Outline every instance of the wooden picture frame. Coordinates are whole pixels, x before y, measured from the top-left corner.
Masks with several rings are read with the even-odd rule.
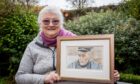
[[[60,76],[62,80],[78,81],[91,82],[99,83],[114,84],[114,75],[113,77],[114,69],[114,35],[112,34],[107,34],[103,35],[91,35],[68,37],[58,37],[57,40],[57,66],[56,71]],[[86,63],[87,61],[86,62],[87,59],[84,59],[84,56],[87,56],[88,62],[90,61],[90,69],[89,67],[89,63]],[[87,53],[87,55],[85,55],[83,54]],[[93,68],[91,68],[91,67],[95,67]],[[85,66],[86,64],[86,68]],[[83,55],[83,58],[82,57]]]

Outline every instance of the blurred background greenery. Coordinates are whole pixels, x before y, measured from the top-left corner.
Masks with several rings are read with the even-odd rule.
[[[84,5],[80,7],[77,7],[77,9],[69,10],[62,10],[63,13],[65,17],[65,22],[64,26],[69,30],[70,30],[78,35],[85,35],[106,34],[114,34],[115,36],[115,69],[119,70],[120,73],[121,71],[121,77],[120,81],[124,81],[136,84],[140,84],[140,62],[139,64],[140,58],[140,1],[138,0],[125,0],[121,3],[117,5],[110,5],[99,7],[85,7]],[[14,77],[15,74],[18,68],[19,64],[20,61],[25,48],[30,41],[36,36],[39,30],[37,22],[37,15],[39,11],[42,7],[33,5],[35,3],[37,3],[36,0],[33,0],[33,2],[27,2],[31,0],[28,0],[25,2],[20,1],[15,3],[15,0],[1,0],[0,3],[0,26],[1,24],[0,31],[0,80],[0,84],[15,84]]]

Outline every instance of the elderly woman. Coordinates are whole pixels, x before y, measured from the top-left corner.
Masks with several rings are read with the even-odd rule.
[[[40,12],[38,17],[38,21],[40,29],[40,31],[36,38],[31,42],[28,45],[24,53],[17,72],[15,78],[17,84],[40,84],[53,83],[56,81],[60,80],[59,74],[55,73],[56,49],[56,40],[57,36],[76,36],[76,35],[69,31],[65,29],[64,30],[63,24],[64,18],[62,14],[60,9],[58,7],[50,6],[45,6]],[[119,79],[119,75],[118,71],[115,71],[114,76],[117,81]]]

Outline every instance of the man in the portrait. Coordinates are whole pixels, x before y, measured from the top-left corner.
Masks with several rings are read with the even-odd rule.
[[[68,64],[68,68],[82,69],[102,69],[102,68],[101,64],[96,63],[93,59],[92,61],[91,55],[91,51],[92,47],[79,47],[78,50],[78,60],[77,60],[69,65]]]

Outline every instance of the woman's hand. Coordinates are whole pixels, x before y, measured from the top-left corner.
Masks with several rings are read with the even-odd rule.
[[[54,72],[50,72],[45,78],[45,84],[52,84],[56,81],[59,81],[60,79],[59,75],[53,71]]]
[[[114,80],[115,82],[119,80],[120,79],[120,75],[118,71],[119,70],[114,70]]]
[[[60,79],[59,75],[58,74],[54,72],[50,72],[45,78],[45,84],[52,84],[56,81],[59,81]],[[115,82],[120,79],[120,75],[118,71],[119,70],[114,70],[114,80]]]

